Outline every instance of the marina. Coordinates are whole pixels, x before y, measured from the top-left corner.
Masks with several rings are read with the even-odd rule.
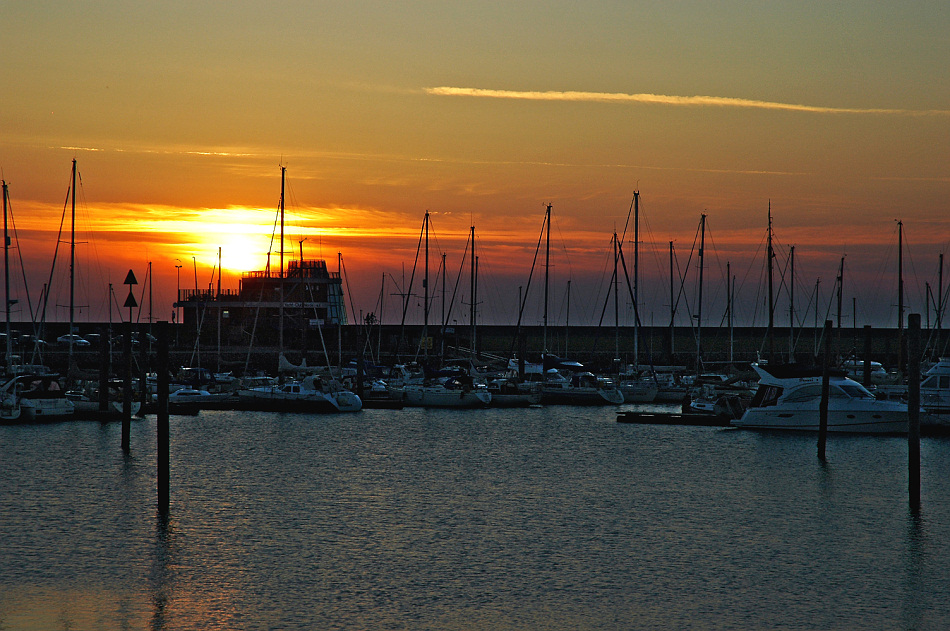
[[[132,422],[129,454],[120,449],[119,423],[78,422],[0,426],[0,452],[6,488],[0,502],[0,621],[10,629],[226,629],[243,628],[582,629],[783,628],[942,629],[950,624],[950,441],[922,439],[922,509],[917,515],[907,509],[907,439],[887,436],[832,436],[825,465],[815,458],[815,435],[753,432],[713,427],[617,424],[617,411],[673,412],[673,406],[616,407],[553,406],[517,409],[443,410],[415,408],[323,415],[214,411],[170,418],[171,500],[167,519],[157,514],[155,490],[156,422],[153,414]]]

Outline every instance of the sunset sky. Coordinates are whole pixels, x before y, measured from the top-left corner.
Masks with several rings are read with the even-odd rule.
[[[845,257],[845,325],[897,325],[897,221],[903,221],[907,312],[924,312],[927,282],[937,294],[938,257],[950,246],[950,8],[946,2],[536,2],[247,2],[192,2],[4,2],[1,7],[0,171],[9,186],[19,248],[11,253],[17,320],[30,319],[19,261],[22,257],[33,304],[48,281],[74,157],[80,169],[77,262],[80,320],[106,320],[108,282],[116,285],[120,305],[129,268],[142,283],[152,262],[154,318],[169,319],[176,288],[208,287],[221,246],[225,288],[236,289],[241,271],[265,268],[278,203],[281,164],[288,169],[286,257],[325,258],[334,272],[341,252],[354,311],[374,312],[386,276],[384,322],[398,321],[397,294],[412,271],[424,213],[431,212],[430,258],[433,277],[444,252],[452,287],[472,224],[478,241],[480,321],[514,323],[519,287],[526,287],[547,203],[553,205],[550,323],[597,324],[612,271],[611,234],[624,231],[634,189],[641,194],[641,318],[648,324],[669,322],[669,244],[672,240],[691,309],[695,309],[696,252],[687,266],[701,214],[707,214],[704,325],[719,325],[724,311],[726,262],[736,278],[737,323],[764,325],[764,243],[771,204],[779,270],[786,269],[789,246],[795,246],[795,318],[813,325],[815,283],[820,279],[820,319],[826,318],[841,257]],[[47,319],[65,319],[68,244],[60,244]],[[525,316],[528,324],[539,324],[542,311],[535,299]],[[788,292],[779,301],[779,322],[788,323]],[[633,234],[629,226],[624,256],[633,265]],[[468,321],[468,304],[457,306],[452,319]],[[459,289],[469,301],[467,267]],[[566,314],[566,281],[571,281],[570,313]],[[690,322],[684,303],[677,322]],[[432,310],[439,320],[441,295]]]

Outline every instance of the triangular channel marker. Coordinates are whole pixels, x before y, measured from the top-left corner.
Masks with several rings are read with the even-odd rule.
[[[137,303],[132,293],[131,288],[129,294],[123,306],[126,308],[133,308],[137,307]]]
[[[132,285],[138,284],[133,272],[131,268],[127,275],[123,284]]]

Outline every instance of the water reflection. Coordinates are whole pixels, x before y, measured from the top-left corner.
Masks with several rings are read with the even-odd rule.
[[[924,618],[924,613],[928,608],[929,595],[921,582],[923,568],[925,561],[927,540],[924,520],[919,510],[909,509],[907,519],[907,535],[905,559],[906,566],[905,571],[903,609],[904,628],[911,629],[921,629]]]
[[[156,631],[166,630],[166,610],[170,601],[173,587],[172,582],[172,573],[170,569],[172,552],[172,531],[168,513],[158,510],[156,515],[155,548],[151,582],[153,613],[150,623],[150,628]]]
[[[827,463],[816,465],[814,437],[779,436],[710,428],[637,426],[616,423],[615,411],[572,409],[438,413],[423,410],[373,411],[341,417],[214,413],[172,419],[172,512],[165,518],[157,510],[153,420],[133,425],[131,453],[121,454],[118,428],[73,424],[38,428],[0,428],[0,628],[25,629],[356,628],[950,628],[950,568],[950,443],[926,443],[924,516],[907,516],[904,443],[885,439],[829,439]]]

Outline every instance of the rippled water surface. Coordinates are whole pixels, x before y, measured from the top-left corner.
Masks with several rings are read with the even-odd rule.
[[[80,422],[0,428],[0,629],[788,629],[950,629],[950,439],[926,438],[922,444],[922,512],[915,518],[907,510],[907,444],[901,437],[830,437],[825,466],[816,459],[816,437],[755,433],[726,429],[618,424],[615,408],[550,407],[524,410],[446,411],[411,409],[316,417],[259,413],[213,412],[171,419],[171,511],[167,523],[156,514],[155,417],[133,422],[131,454],[120,450],[120,425]]]

